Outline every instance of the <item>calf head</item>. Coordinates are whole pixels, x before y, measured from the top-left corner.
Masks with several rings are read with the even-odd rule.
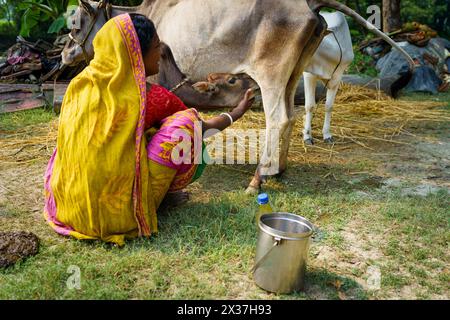
[[[197,91],[203,94],[210,94],[210,100],[209,102],[211,106],[223,107],[228,106],[236,106],[244,96],[245,92],[249,89],[253,89],[255,91],[259,90],[257,83],[249,76],[245,74],[214,73],[213,73],[210,73],[206,82],[199,82],[193,85],[193,88]]]

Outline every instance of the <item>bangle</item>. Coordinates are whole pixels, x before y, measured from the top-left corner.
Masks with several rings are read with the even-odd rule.
[[[235,122],[234,121],[232,117],[229,113],[221,113],[220,115],[222,116],[223,115],[227,116],[230,120],[231,121],[230,125],[231,125]]]

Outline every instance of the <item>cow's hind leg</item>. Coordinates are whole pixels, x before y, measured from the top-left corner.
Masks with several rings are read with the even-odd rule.
[[[294,68],[293,68],[286,87],[285,96],[285,103],[287,119],[288,119],[286,128],[282,133],[280,144],[280,160],[279,164],[280,170],[279,174],[281,175],[286,169],[291,136],[293,131],[296,119],[295,118],[294,106],[295,94],[303,71],[309,60],[319,45],[323,35],[324,27],[323,18],[312,15],[310,22],[314,21],[315,27],[311,28],[308,33],[305,29],[299,28],[298,38],[296,43],[304,45],[303,49],[293,62],[294,62]],[[313,98],[315,101],[315,92],[313,92]]]
[[[260,161],[255,174],[246,191],[248,193],[257,193],[263,181],[270,176],[275,176],[280,173],[280,141],[289,125],[289,120],[287,112],[285,96],[286,86],[283,81],[274,81],[266,84],[262,81],[255,79],[260,87],[262,96],[266,122],[265,142]],[[281,83],[281,86],[273,86],[273,83]],[[261,146],[262,141],[259,142]]]
[[[275,41],[265,42],[267,44],[259,49],[257,55],[262,58],[259,62],[255,72],[247,73],[257,82],[261,89],[266,121],[266,142],[258,169],[246,192],[257,192],[265,176],[279,175],[286,169],[289,144],[294,122],[294,97],[299,79],[307,62],[317,48],[323,36],[324,20],[306,8],[300,12],[303,18],[296,28],[290,28],[296,30],[296,34],[286,33],[285,26],[278,29],[271,30]],[[264,39],[270,38],[267,30],[264,34]],[[277,65],[279,69],[274,72],[273,67]],[[269,57],[266,52],[272,52]],[[281,50],[274,53],[274,49]]]

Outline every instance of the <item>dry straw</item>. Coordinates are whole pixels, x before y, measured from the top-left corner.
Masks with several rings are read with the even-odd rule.
[[[28,126],[12,131],[0,129],[0,162],[2,165],[15,164],[26,164],[40,160],[48,160],[51,155],[56,144],[57,130],[57,120],[54,120],[47,124],[44,124]]]
[[[379,143],[387,143],[397,145],[407,145],[400,136],[415,136],[408,130],[419,123],[448,122],[450,118],[447,113],[442,109],[443,103],[432,101],[410,101],[394,99],[379,91],[357,86],[342,84],[336,99],[332,115],[331,129],[336,144],[331,145],[321,142],[324,117],[324,108],[323,101],[319,102],[314,112],[313,127],[313,134],[316,144],[312,146],[305,146],[302,138],[304,107],[297,107],[295,111],[296,120],[291,139],[289,153],[289,160],[294,162],[307,163],[330,161],[336,155],[344,152],[349,149],[362,148],[373,151],[379,148]],[[250,111],[240,120],[232,128],[265,128],[265,120],[263,112],[259,111]],[[244,140],[236,143],[245,144]]]
[[[401,136],[415,136],[408,130],[415,124],[421,123],[448,122],[450,118],[442,108],[442,103],[431,101],[417,101],[395,100],[380,92],[360,87],[343,84],[337,96],[333,111],[331,130],[335,139],[335,145],[329,145],[321,142],[324,113],[323,103],[319,103],[314,113],[313,128],[313,135],[317,144],[312,147],[303,145],[302,134],[304,109],[299,107],[295,110],[297,118],[290,145],[289,160],[296,162],[307,163],[329,161],[336,155],[352,148],[363,148],[369,150],[376,150],[380,142],[399,145],[407,144]],[[51,155],[56,143],[57,131],[57,119],[47,124],[29,126],[13,131],[0,130],[0,163],[17,165],[42,160],[47,160]],[[242,119],[234,124],[232,128],[249,128],[260,129],[265,127],[265,120],[263,110],[254,110],[248,112]],[[238,144],[248,144],[248,142],[238,141]],[[203,115],[207,118],[212,115]]]

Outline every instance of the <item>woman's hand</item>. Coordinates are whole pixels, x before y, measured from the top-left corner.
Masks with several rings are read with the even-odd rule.
[[[248,89],[245,94],[243,98],[236,107],[232,110],[231,114],[233,118],[235,121],[241,117],[249,110],[252,105],[254,101],[255,97],[253,89]]]
[[[217,132],[217,131],[206,134],[204,133],[211,129],[215,129],[221,131],[230,126],[233,122],[237,120],[244,115],[246,111],[250,108],[253,103],[254,99],[254,93],[252,89],[249,89],[245,94],[243,99],[240,102],[229,114],[233,121],[227,116],[224,114],[215,117],[206,121],[203,121],[202,127],[204,135],[203,138],[209,137]]]

